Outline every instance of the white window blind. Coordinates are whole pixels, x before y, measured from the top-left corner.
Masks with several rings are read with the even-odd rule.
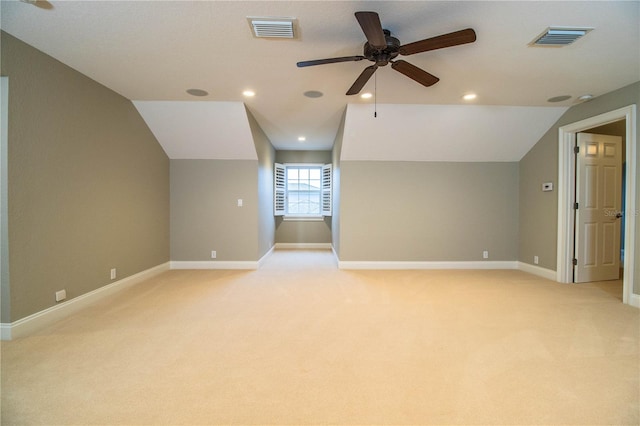
[[[275,163],[274,172],[274,215],[279,216],[302,217],[309,217],[332,216],[332,169],[331,164],[283,164]]]
[[[281,216],[285,214],[286,192],[286,170],[284,165],[276,163],[274,169],[274,216]]]
[[[332,216],[332,164],[327,164],[322,167],[322,188],[321,192],[322,196],[322,216]]]

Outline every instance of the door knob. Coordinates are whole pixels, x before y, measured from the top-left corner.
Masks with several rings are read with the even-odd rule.
[[[615,219],[619,219],[623,216],[621,212],[618,212],[615,217],[617,218]]]

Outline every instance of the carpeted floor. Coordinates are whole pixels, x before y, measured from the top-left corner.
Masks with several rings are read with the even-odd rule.
[[[330,251],[276,251],[259,271],[170,271],[123,291],[34,335],[2,344],[2,424],[84,425],[318,424],[354,425],[385,424],[564,424],[638,424],[640,420],[640,310],[621,303],[621,282],[575,285],[559,284],[517,271],[339,271]]]

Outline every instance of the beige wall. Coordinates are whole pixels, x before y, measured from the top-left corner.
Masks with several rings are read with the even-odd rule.
[[[1,74],[9,77],[8,196],[10,299],[10,316],[3,309],[2,322],[11,322],[55,305],[54,292],[66,288],[68,300],[110,283],[110,268],[116,268],[120,279],[166,262],[169,258],[169,160],[130,101],[61,63],[7,34],[2,32]]]
[[[540,189],[541,182],[558,182],[558,132],[560,127],[624,107],[635,104],[640,106],[640,81],[631,85],[598,97],[590,101],[572,107],[555,123],[520,162],[520,211],[519,226],[520,230],[519,261],[532,264],[534,255],[538,255],[541,267],[553,270],[557,269],[557,191],[543,193]],[[640,265],[640,246],[636,237],[636,265]],[[633,292],[640,295],[640,282],[635,282]],[[640,161],[640,150],[637,150],[638,157]],[[639,120],[636,116],[636,128]],[[636,184],[640,186],[640,179]],[[636,280],[640,278],[636,273]]]
[[[281,216],[276,218],[276,225],[275,242],[291,244],[294,243],[300,244],[309,243],[331,243],[331,218],[325,218],[321,221],[306,221],[284,220]],[[288,163],[303,163],[328,164],[332,162],[331,151],[276,151],[276,162],[281,164]]]
[[[211,250],[217,251],[217,261],[257,261],[259,257],[259,229],[258,162],[254,160],[171,160],[171,261],[211,261]],[[243,199],[243,206],[238,208],[237,199]]]
[[[274,172],[275,150],[268,138],[247,108],[247,115],[258,157],[258,257],[261,258],[273,247],[275,240],[274,198]]]
[[[482,251],[489,250],[490,260],[499,261],[517,260],[518,223],[518,163],[440,163],[418,162],[368,162],[342,161],[340,167],[340,261],[482,261]]]

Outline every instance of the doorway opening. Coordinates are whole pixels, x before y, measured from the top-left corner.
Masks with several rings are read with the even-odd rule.
[[[636,215],[636,133],[635,125],[636,105],[630,106],[566,125],[559,129],[559,165],[558,188],[558,203],[557,282],[568,283],[573,282],[574,235],[575,223],[574,211],[575,195],[575,182],[576,164],[573,150],[577,139],[577,133],[586,132],[594,128],[623,120],[625,121],[625,145],[626,171],[624,180],[626,205],[623,212],[625,219],[624,241],[626,242],[623,266],[623,303],[631,304],[640,308],[640,297],[633,294],[635,250],[634,251]]]

